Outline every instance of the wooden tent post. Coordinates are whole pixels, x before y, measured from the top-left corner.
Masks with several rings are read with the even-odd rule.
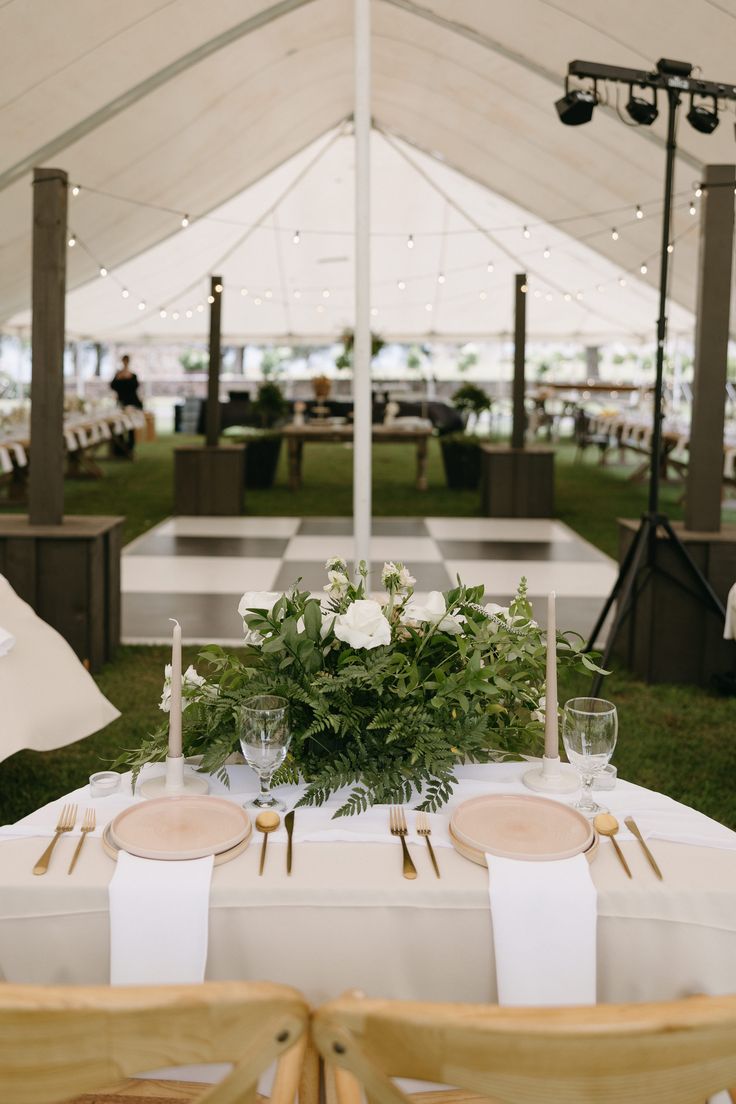
[[[209,363],[206,424],[206,446],[215,448],[218,444],[220,434],[219,381],[221,365],[221,327],[222,277],[212,276],[211,281],[210,300]]]

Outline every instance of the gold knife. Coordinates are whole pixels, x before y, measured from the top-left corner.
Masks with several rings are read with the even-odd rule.
[[[638,840],[652,868],[659,879],[663,881],[663,875],[658,865],[646,843],[638,827],[631,816],[625,818],[624,822],[627,827],[635,836]]]
[[[292,837],[294,825],[294,819],[295,815],[294,810],[290,810],[285,817],[284,822],[288,837],[287,854],[287,875],[291,875],[292,865]]]

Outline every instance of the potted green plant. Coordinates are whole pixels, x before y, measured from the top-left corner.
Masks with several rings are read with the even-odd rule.
[[[266,380],[259,385],[256,399],[251,408],[251,415],[256,424],[252,426],[236,426],[224,431],[223,435],[246,445],[245,468],[245,487],[252,489],[265,489],[273,486],[278,466],[283,435],[274,427],[288,415],[289,406],[278,384],[272,380]]]
[[[447,484],[452,489],[475,489],[479,486],[481,470],[481,456],[480,447],[484,438],[465,432],[441,435],[440,443]],[[483,412],[491,409],[492,402],[486,391],[474,384],[467,382],[462,384],[452,396],[452,403],[462,414],[467,424],[470,415],[474,415],[475,419]]]

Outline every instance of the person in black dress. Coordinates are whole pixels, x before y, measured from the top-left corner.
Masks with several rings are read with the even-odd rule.
[[[110,385],[117,397],[118,405],[122,408],[134,407],[140,409],[144,408],[138,392],[139,382],[137,375],[130,368],[130,358],[126,353],[121,360],[121,367],[115,375]],[[116,447],[115,451],[120,455],[127,455],[131,460],[134,454],[135,440],[135,430],[129,430],[127,440],[127,450]]]

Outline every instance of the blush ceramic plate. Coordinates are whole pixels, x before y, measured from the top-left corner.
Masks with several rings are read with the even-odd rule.
[[[532,861],[556,860],[571,857],[588,849],[594,840],[593,826],[582,814],[568,806],[542,797],[519,795],[486,795],[467,800],[455,810],[450,823],[450,834],[455,841],[476,852],[492,854],[501,857]]]
[[[244,809],[234,803],[218,797],[183,795],[152,799],[133,806],[118,814],[110,825],[111,840],[120,849],[143,858],[180,860],[198,858],[227,851],[246,839],[251,830],[250,820]]]

